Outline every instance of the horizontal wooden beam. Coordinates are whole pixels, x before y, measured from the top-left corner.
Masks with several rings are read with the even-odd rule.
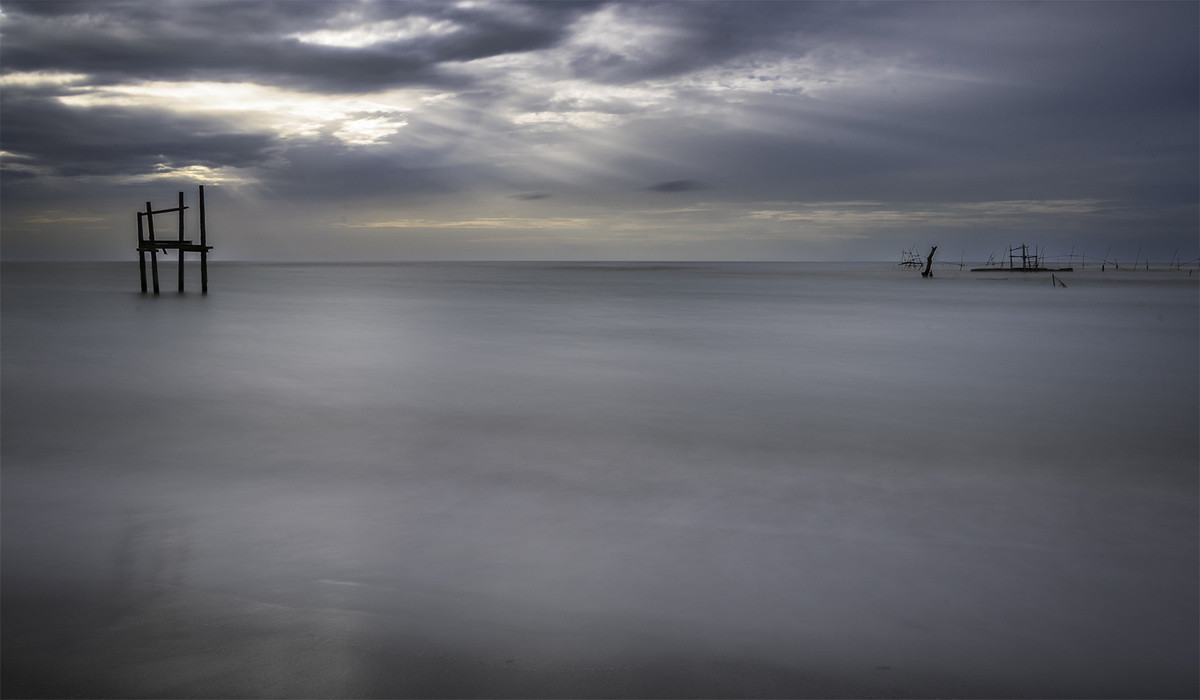
[[[138,212],[138,216],[145,216],[149,213],[150,214],[158,214],[174,212],[185,210],[191,208],[187,206],[177,207],[150,211],[152,212]]]
[[[177,249],[189,252],[206,252],[213,249],[213,246],[194,244],[190,241],[179,242],[178,240],[168,240],[166,241],[147,241],[139,245],[137,250],[146,252],[158,250]]]

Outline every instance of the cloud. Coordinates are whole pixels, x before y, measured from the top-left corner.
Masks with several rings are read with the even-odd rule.
[[[264,82],[320,92],[370,91],[408,85],[461,85],[461,78],[441,71],[438,64],[547,48],[561,39],[578,6],[566,3],[497,3],[385,2],[365,3],[319,2],[146,3],[142,2],[60,3],[6,2],[4,61],[7,70],[85,72],[101,82],[119,83],[132,76],[153,80]]]
[[[687,192],[707,189],[709,187],[704,183],[694,180],[683,179],[660,182],[645,189],[652,191],[663,193],[670,193]]]
[[[166,115],[161,110],[115,107],[74,108],[49,100],[29,100],[7,90],[3,98],[5,148],[58,176],[85,175],[126,175],[139,172],[152,172],[162,164],[235,168],[252,166],[265,160],[274,138],[266,132],[232,132],[224,123],[198,116]]]
[[[586,218],[540,217],[486,217],[482,218],[455,220],[423,219],[406,219],[337,224],[337,226],[348,228],[377,228],[400,229],[416,228],[420,229],[433,228],[470,229],[514,229],[519,230],[542,229],[574,229],[587,227],[597,222]]]
[[[313,211],[346,205],[379,213],[370,220],[419,222],[435,231],[477,222],[504,228],[536,219],[591,222],[573,232],[637,246],[638,230],[669,238],[755,240],[811,241],[819,224],[823,240],[886,241],[906,226],[956,226],[981,231],[1005,221],[1057,230],[1133,239],[1141,231],[1195,238],[1199,101],[1195,4],[720,2],[192,2],[5,2],[0,43],[3,179],[9,223],[83,182],[94,197],[134,197],[131,188],[175,182],[222,183],[239,196]],[[704,211],[643,214],[649,194],[667,194]]]
[[[626,84],[648,80],[673,78],[725,64],[737,58],[768,54],[784,49],[791,55],[803,55],[812,44],[804,40],[806,33],[819,29],[832,6],[809,3],[617,3],[607,4],[577,20],[564,46],[569,49],[568,65],[574,77],[612,84]]]
[[[864,201],[852,202],[792,202],[762,203],[771,207],[745,211],[746,217],[767,222],[785,224],[791,222],[802,223],[807,226],[829,228],[881,228],[921,226],[934,227],[962,227],[981,222],[1013,224],[1023,220],[1052,220],[1056,217],[1103,213],[1109,204],[1098,200],[1066,200],[1050,201],[1007,200],[955,203],[933,202],[910,202],[900,206],[893,203]]]
[[[328,134],[347,144],[364,145],[378,142],[395,133],[406,124],[405,114],[411,110],[408,104],[416,103],[426,96],[419,92],[401,90],[375,94],[370,100],[354,95],[311,94],[288,89],[250,83],[174,82],[140,82],[117,86],[104,86],[92,89],[79,88],[57,98],[60,103],[74,107],[114,107],[172,111],[184,117],[204,116],[236,123],[243,130],[250,126],[273,132],[281,138],[312,137]]]
[[[23,221],[30,224],[79,223],[95,223],[105,221],[105,217],[81,216],[59,216],[44,215],[38,216],[26,217]]]

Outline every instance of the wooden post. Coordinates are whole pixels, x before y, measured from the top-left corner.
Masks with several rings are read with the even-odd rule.
[[[157,259],[157,248],[151,248],[151,260],[153,287],[153,291],[156,295],[160,293]],[[153,210],[150,202],[146,202],[146,211],[147,231],[149,243],[153,246],[155,242],[155,237],[153,223]]]
[[[139,264],[141,293],[147,293],[146,265],[145,254],[143,247],[145,241],[144,236],[142,218],[143,214],[140,212],[136,212],[137,223],[138,245]]]
[[[925,270],[921,273],[923,278],[931,278],[933,275],[931,267],[934,255],[937,249],[937,245],[931,247],[931,250],[926,262]]]
[[[199,221],[200,243],[202,248],[200,252],[201,260],[201,271],[202,293],[206,294],[208,290],[206,233],[204,186],[199,184]]]
[[[184,292],[184,252],[183,248],[185,215],[184,217],[184,192],[178,192],[178,238],[179,242],[178,257],[178,292]]]

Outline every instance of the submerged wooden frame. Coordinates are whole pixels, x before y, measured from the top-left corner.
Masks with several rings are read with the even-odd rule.
[[[153,288],[154,295],[160,293],[157,255],[160,250],[165,255],[169,249],[173,249],[179,251],[178,272],[178,291],[182,293],[184,289],[184,252],[200,252],[202,294],[208,292],[207,253],[214,247],[207,245],[206,228],[204,186],[199,185],[199,244],[184,238],[185,226],[184,211],[189,208],[184,203],[184,192],[178,192],[178,205],[174,207],[154,210],[150,202],[146,202],[146,210],[137,212],[138,247],[141,290],[144,293],[148,291],[146,268],[146,253],[150,253]],[[156,240],[154,225],[154,215],[178,212],[178,234],[175,240]]]

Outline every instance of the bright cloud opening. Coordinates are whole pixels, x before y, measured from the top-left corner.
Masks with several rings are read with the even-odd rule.
[[[421,16],[415,16],[335,29],[327,29],[293,34],[289,37],[304,43],[343,48],[359,48],[388,43],[405,42],[427,37],[442,37],[458,32],[461,28],[458,24],[447,20],[437,20]]]
[[[34,71],[30,72],[16,72],[0,76],[0,87],[26,87],[49,86],[64,86],[82,82],[87,80],[89,76],[85,74],[47,71]]]
[[[283,138],[316,138],[326,131],[346,144],[360,146],[376,143],[395,133],[407,123],[408,103],[421,97],[400,91],[372,95],[370,99],[355,95],[321,95],[249,83],[191,82],[152,82],[98,87],[59,97],[59,102],[74,107],[112,106],[169,110],[180,113],[236,117],[249,127],[270,129]]]

